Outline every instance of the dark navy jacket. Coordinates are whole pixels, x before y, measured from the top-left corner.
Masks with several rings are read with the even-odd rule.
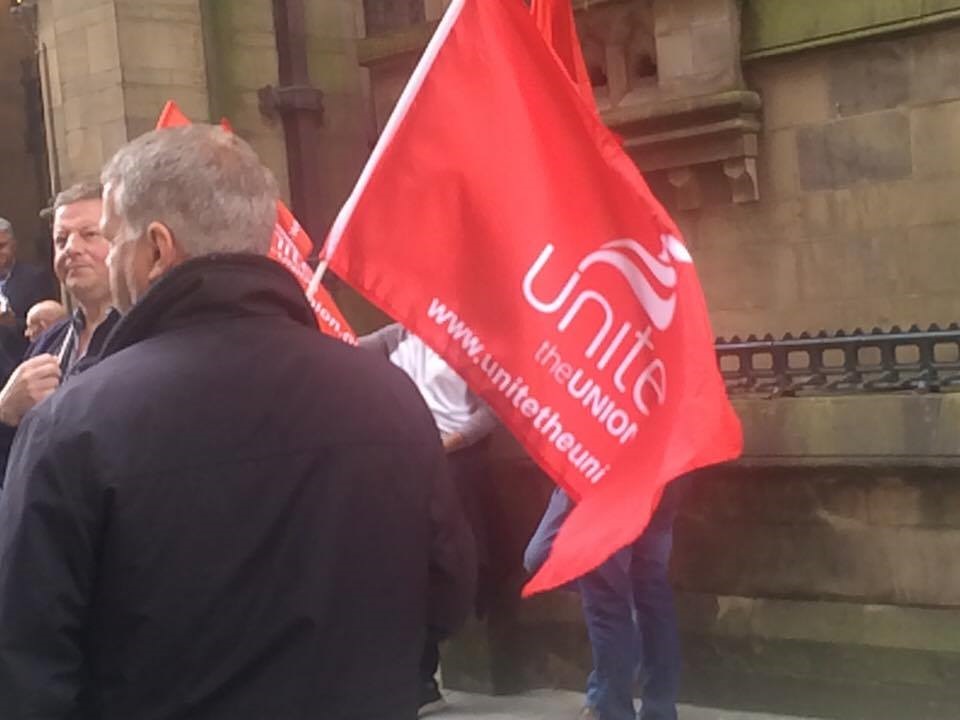
[[[71,317],[62,319],[44,331],[27,350],[21,361],[46,353],[59,355],[72,326],[77,333],[82,329],[84,321],[82,313],[78,311]],[[73,373],[77,373],[95,363],[107,337],[120,318],[119,313],[112,309],[93,333],[85,356],[72,366],[68,366],[66,357],[60,369],[64,378]],[[9,455],[17,429],[0,422],[0,488],[2,486]]]
[[[16,320],[13,324],[0,326],[0,386],[4,382],[19,363],[28,346],[28,342],[24,335],[26,314],[32,306],[41,301],[57,298],[56,287],[50,272],[36,265],[16,261],[3,288],[3,294],[7,297]]]
[[[473,594],[475,561],[471,535],[446,472],[445,458],[432,418],[411,381],[385,360],[322,335],[300,287],[288,272],[272,260],[249,255],[193,259],[160,279],[114,328],[96,365],[75,376],[25,416],[16,439],[0,504],[0,718],[136,720],[167,718],[198,720],[414,720],[418,704],[418,667],[428,624],[450,632],[464,620]]]

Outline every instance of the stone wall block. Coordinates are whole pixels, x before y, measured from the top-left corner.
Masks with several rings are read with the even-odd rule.
[[[957,294],[957,290],[960,286],[960,221],[942,224],[917,226],[909,229],[905,243],[897,248],[894,258],[902,289],[905,293],[928,294]]]
[[[912,159],[910,139],[910,123],[907,115],[898,110],[855,117],[821,126],[800,128],[797,134],[801,187],[805,190],[835,189],[845,187],[857,182],[896,180],[910,177],[912,170]]]
[[[181,69],[191,71],[204,67],[203,38],[198,24],[190,25],[168,22],[149,21],[140,19],[131,19],[119,28],[121,60],[124,67],[175,70]]]
[[[748,87],[756,89],[763,99],[763,126],[766,131],[799,126],[821,124],[833,115],[830,102],[825,57],[820,56],[791,57],[774,60],[754,66],[748,66],[745,73]]]
[[[98,175],[107,158],[103,149],[101,136],[97,128],[84,127],[76,129],[68,129],[65,134],[65,147],[60,151],[66,154],[66,161],[62,178],[64,186],[81,180],[90,179]]]
[[[759,154],[759,160],[763,182],[764,197],[780,199],[799,195],[799,164],[795,131],[790,129],[766,131],[762,136],[762,150]]]
[[[911,130],[911,140],[915,175],[923,178],[953,176],[960,175],[960,99],[948,103],[913,109],[910,114]]]
[[[101,22],[86,27],[88,56],[88,67],[90,74],[94,75],[108,71],[119,69],[120,65],[119,47],[117,33],[117,25],[111,17],[109,20]]]
[[[695,25],[691,30],[692,44],[692,63],[694,75],[717,75],[727,72],[732,73],[735,66],[736,48],[732,43],[731,28],[731,23],[729,19],[722,19],[717,21]]]
[[[913,59],[910,85],[912,102],[917,104],[952,99],[960,99],[960,54],[956,51],[960,44],[960,28],[954,27],[933,33],[922,33],[911,39],[910,44]]]
[[[58,75],[61,82],[67,82],[77,78],[85,77],[90,73],[89,62],[88,36],[86,28],[81,27],[62,33],[58,33],[56,39],[58,70]]]
[[[768,308],[786,307],[798,300],[798,287],[794,256],[789,246],[777,245],[743,247],[736,255],[721,247],[700,250],[697,257],[698,266],[704,278],[704,288],[710,307],[718,309],[741,307]]]
[[[693,74],[695,65],[692,31],[688,28],[666,35],[657,35],[656,42],[658,72],[661,83],[668,84],[672,81],[678,81]]]
[[[910,60],[909,49],[901,42],[872,42],[858,44],[848,49],[832,53],[827,62],[830,101],[837,115],[847,116],[894,108],[902,104],[908,99],[910,91]]]
[[[761,518],[740,526],[725,522],[720,525],[684,517],[677,525],[674,564],[678,585],[684,590],[700,592],[725,592],[747,596],[770,596],[813,599],[828,597],[889,604],[956,605],[960,600],[960,579],[942,571],[960,549],[960,530],[878,527],[826,516],[821,525],[768,523]]]
[[[93,0],[81,3],[58,0],[53,3],[53,28],[58,35],[75,30],[105,24],[114,23],[115,15],[112,0]]]
[[[61,104],[66,99],[74,99],[107,91],[120,86],[122,79],[122,72],[119,66],[99,72],[78,76],[64,82],[61,87]]]
[[[110,87],[85,94],[79,94],[65,99],[63,106],[63,121],[68,130],[92,127],[115,120],[123,117],[123,94],[122,89],[118,84]]]

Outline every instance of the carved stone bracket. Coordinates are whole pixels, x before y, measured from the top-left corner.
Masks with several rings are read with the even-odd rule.
[[[700,97],[662,101],[644,106],[637,105],[621,106],[604,114],[605,121],[624,141],[624,145],[641,170],[647,173],[666,173],[670,184],[677,189],[677,206],[688,211],[700,206],[703,195],[699,189],[701,183],[686,177],[691,174],[711,175],[710,168],[718,166],[729,183],[728,200],[739,204],[759,199],[756,169],[758,144],[760,99],[756,93],[745,91],[731,91]],[[685,188],[698,187],[695,193]]]
[[[761,101],[759,95],[746,89],[741,70],[740,51],[740,10],[737,0],[601,0],[584,5],[576,18],[603,119],[619,135],[642,172],[663,176],[674,192],[675,207],[691,211],[705,202],[749,202],[759,199],[756,166]]]
[[[660,187],[672,188],[678,209],[693,210],[708,202],[743,203],[758,200],[757,163],[761,100],[758,94],[747,89],[741,69],[740,0],[575,0],[574,6],[585,59],[603,119],[623,140],[626,148],[641,170],[661,181]],[[424,0],[424,22],[362,39],[358,44],[359,63],[370,69],[375,124],[381,128],[421,50],[436,26],[435,19],[444,0]]]
[[[700,181],[695,171],[689,167],[682,167],[669,170],[667,176],[670,183],[676,192],[676,204],[680,210],[691,210],[700,207],[702,200],[702,195]]]
[[[272,121],[278,120],[284,113],[293,112],[304,112],[312,114],[319,125],[323,120],[323,93],[318,89],[309,85],[299,86],[287,86],[279,87],[268,85],[258,89],[259,110],[264,116]]]
[[[757,181],[756,158],[752,157],[727,159],[723,165],[724,174],[730,179],[733,203],[741,203],[757,201],[759,197]]]

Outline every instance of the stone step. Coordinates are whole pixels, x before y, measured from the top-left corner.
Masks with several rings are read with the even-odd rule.
[[[561,690],[538,690],[517,695],[505,696],[492,696],[452,691],[445,691],[448,708],[428,716],[441,720],[575,720],[583,705],[583,694]],[[679,720],[805,720],[794,716],[762,714],[683,705],[679,709]]]

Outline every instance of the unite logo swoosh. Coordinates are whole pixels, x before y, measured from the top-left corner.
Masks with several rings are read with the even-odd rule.
[[[618,271],[624,278],[654,326],[662,331],[670,326],[676,309],[677,297],[673,290],[677,287],[678,275],[673,263],[692,264],[692,258],[682,242],[672,234],[662,234],[660,252],[655,256],[634,239],[619,239],[606,243],[582,259],[555,299],[548,302],[540,301],[533,292],[533,281],[553,253],[554,247],[548,244],[525,277],[523,287],[525,298],[537,310],[544,313],[553,313],[564,304],[585,272],[594,265],[606,264]],[[664,295],[659,294],[648,277],[648,274],[668,292]]]

